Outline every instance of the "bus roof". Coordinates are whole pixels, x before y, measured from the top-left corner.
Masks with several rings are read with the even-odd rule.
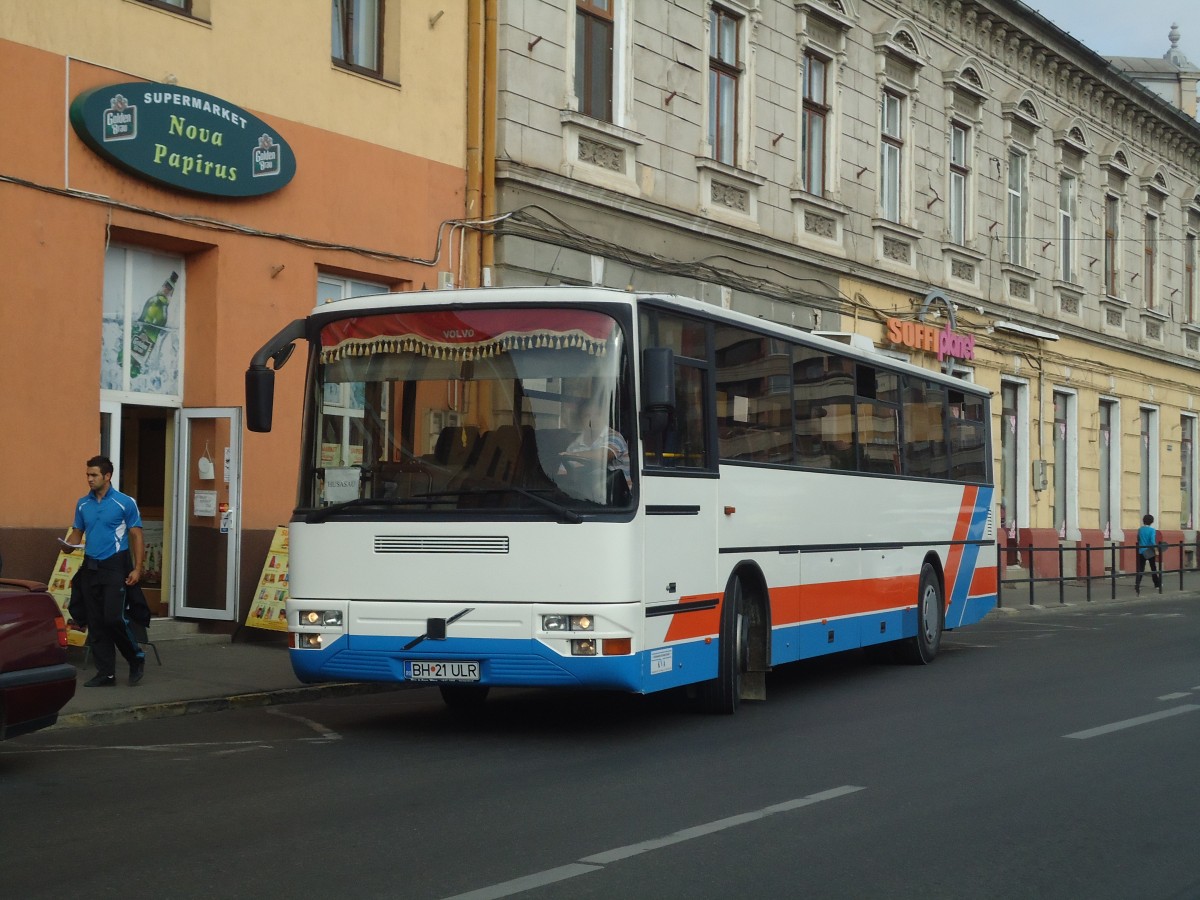
[[[924,377],[973,393],[990,396],[991,390],[948,374],[921,367],[873,350],[867,350],[797,327],[753,316],[680,295],[654,292],[635,292],[591,286],[521,286],[402,292],[360,296],[330,301],[313,308],[313,318],[337,318],[358,313],[384,312],[401,307],[412,309],[441,309],[458,306],[598,304],[618,304],[633,307],[644,304],[686,312],[717,322],[726,322],[821,349],[876,366]]]

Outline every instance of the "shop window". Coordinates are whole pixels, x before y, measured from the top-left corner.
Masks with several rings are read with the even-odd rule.
[[[131,247],[110,246],[105,255],[101,349],[101,388],[104,399],[127,400],[153,395],[156,403],[178,403],[182,395],[182,328],[184,320],[184,261],[180,257],[159,254]]]

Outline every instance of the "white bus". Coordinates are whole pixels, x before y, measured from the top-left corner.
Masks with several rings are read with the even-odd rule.
[[[297,505],[291,518],[288,620],[292,664],[302,682],[353,680],[437,684],[449,705],[480,703],[491,686],[554,686],[648,693],[691,685],[710,711],[733,713],[741,700],[765,698],[765,676],[775,665],[887,642],[912,662],[930,663],[946,630],[978,621],[997,603],[989,393],[971,384],[832,340],[688,299],[590,288],[556,287],[425,292],[363,297],[326,304],[282,330],[256,354],[245,377],[250,430],[270,430],[274,376],[299,339],[309,344]]]

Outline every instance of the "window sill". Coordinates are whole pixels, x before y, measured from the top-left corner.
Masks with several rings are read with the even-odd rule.
[[[766,178],[716,161],[706,157],[695,157],[698,179],[698,209],[700,214],[743,228],[759,231],[758,216],[758,192],[767,182]]]
[[[874,249],[875,259],[882,264],[908,272],[915,270],[915,259],[918,242],[922,235],[920,231],[887,219],[877,217],[872,220],[872,227],[874,234]]]
[[[821,197],[799,190],[792,190],[790,194],[795,224],[795,239],[797,243],[816,242],[821,249],[844,255],[844,233],[845,221],[849,211],[847,207],[826,197]]]
[[[331,69],[340,73],[358,78],[371,83],[376,84],[396,90],[402,90],[402,85],[398,82],[390,80],[383,76],[365,69],[358,68],[341,63],[336,60],[331,60]]]
[[[643,135],[581,114],[572,110],[561,110],[560,115],[563,151],[562,174],[567,177],[633,196],[641,195],[637,180],[637,149],[646,141]]]

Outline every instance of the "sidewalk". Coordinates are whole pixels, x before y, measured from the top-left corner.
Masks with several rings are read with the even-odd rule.
[[[282,635],[276,640],[233,641],[227,636],[189,634],[164,639],[157,636],[153,623],[149,632],[161,660],[160,666],[153,649],[146,647],[145,677],[136,687],[127,685],[128,667],[118,655],[116,687],[87,688],[84,684],[95,672],[90,659],[85,666],[83,648],[71,648],[68,659],[78,670],[76,694],[60,713],[55,729],[117,723],[229,709],[299,702],[323,697],[394,689],[395,685],[372,683],[301,684],[293,672]]]
[[[84,665],[82,648],[71,648],[70,660],[79,670],[76,695],[64,708],[54,729],[109,724],[222,710],[300,702],[323,697],[394,690],[397,685],[374,683],[339,683],[304,685],[294,676],[282,634],[233,642],[229,636],[179,633],[166,622],[149,629],[162,661],[159,666],[152,648],[146,647],[147,661],[144,680],[134,688],[127,685],[127,666],[118,658],[117,685],[110,688],[87,688],[82,685],[95,672],[92,664]],[[1057,581],[1036,583],[1031,606],[1028,582],[1008,583],[1001,586],[1000,606],[988,616],[1035,615],[1064,607],[1087,607],[1087,588],[1079,583],[1065,582],[1062,605]],[[1200,596],[1200,572],[1186,572],[1181,593],[1179,573],[1167,573],[1161,596],[1147,574],[1140,598],[1134,595],[1132,576],[1119,576],[1115,600],[1111,598],[1111,584],[1105,580],[1092,583],[1092,606],[1154,602],[1158,597]],[[1003,574],[1005,581],[1026,577],[1024,570],[1012,569]]]

